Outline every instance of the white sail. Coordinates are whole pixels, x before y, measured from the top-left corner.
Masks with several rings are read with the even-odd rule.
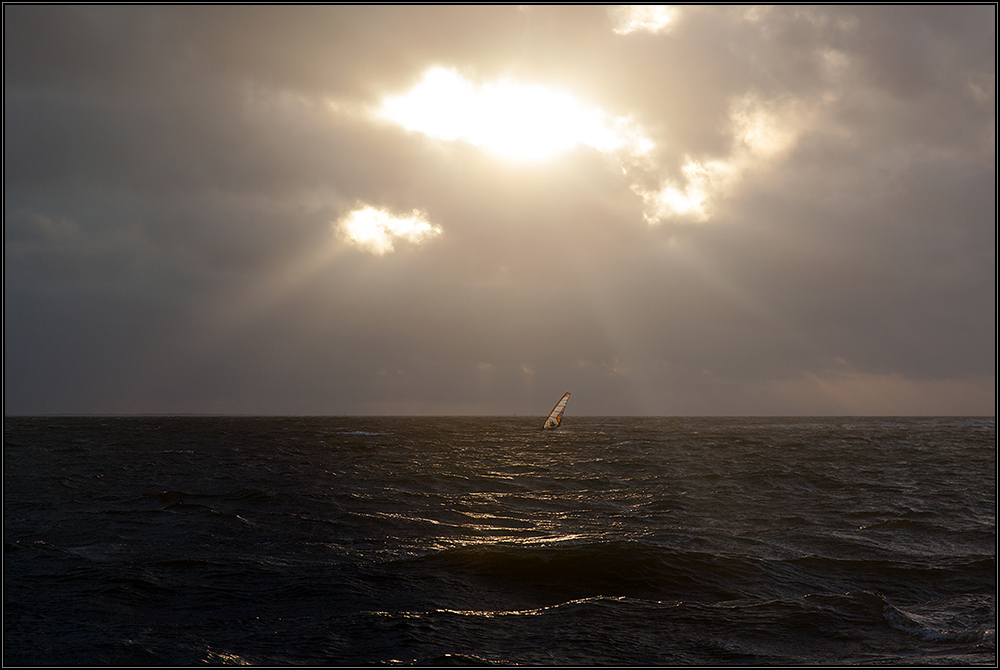
[[[543,429],[549,429],[558,427],[561,423],[561,419],[570,395],[569,391],[562,396],[548,416],[543,426]]]

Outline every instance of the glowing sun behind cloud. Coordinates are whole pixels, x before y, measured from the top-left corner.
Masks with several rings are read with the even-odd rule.
[[[564,92],[537,85],[529,85],[506,79],[477,85],[452,71],[440,67],[429,70],[419,84],[405,94],[386,99],[378,110],[377,115],[409,129],[448,141],[463,140],[506,159],[531,161],[547,159],[581,144],[608,154],[622,150],[632,154],[643,154],[654,145],[628,117],[613,117],[598,108],[587,105]]]

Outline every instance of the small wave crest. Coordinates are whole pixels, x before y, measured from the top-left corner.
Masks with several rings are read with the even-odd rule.
[[[983,595],[966,595],[953,598],[931,601],[913,606],[903,607],[887,604],[884,613],[886,621],[894,628],[927,641],[945,641],[968,642],[995,641],[996,633],[995,622],[996,618],[995,603],[990,597]]]

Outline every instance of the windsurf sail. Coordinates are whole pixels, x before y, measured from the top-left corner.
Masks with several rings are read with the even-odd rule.
[[[570,395],[569,391],[562,396],[548,416],[543,426],[543,429],[550,429],[558,427],[561,423],[562,416],[568,401]]]

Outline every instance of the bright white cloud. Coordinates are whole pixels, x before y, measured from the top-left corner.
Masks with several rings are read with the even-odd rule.
[[[394,215],[383,209],[366,205],[352,211],[337,221],[334,225],[349,242],[376,255],[383,255],[394,250],[394,241],[400,239],[410,243],[421,244],[443,233],[441,227],[430,223],[425,213],[415,210],[405,215]]]
[[[703,221],[708,218],[710,211],[710,198],[718,195],[725,186],[735,179],[737,167],[727,161],[715,161],[699,162],[688,157],[682,170],[685,180],[683,184],[667,179],[659,190],[651,191],[636,184],[631,185],[632,191],[641,197],[644,203],[644,218],[651,226],[668,218],[678,216],[695,221]]]
[[[675,20],[678,12],[677,8],[663,5],[626,5],[609,9],[610,14],[615,23],[614,32],[623,35],[638,31],[659,32],[668,29]]]
[[[767,101],[748,95],[734,101],[730,108],[730,126],[733,139],[731,153],[722,159],[703,160],[687,157],[682,168],[683,179],[679,181],[668,179],[662,181],[659,189],[651,190],[636,184],[631,185],[631,190],[643,199],[645,220],[652,225],[669,218],[691,221],[706,221],[711,215],[713,202],[735,186],[748,170],[765,166],[792,148],[802,132],[813,123],[816,115],[816,106],[796,99],[779,102]]]
[[[507,79],[481,84],[473,83],[453,71],[438,67],[429,70],[419,84],[406,93],[386,99],[376,113],[380,117],[397,123],[406,128],[448,141],[463,140],[507,159],[520,160],[542,160],[582,145],[607,153],[622,151],[632,154],[644,154],[653,147],[653,143],[630,118],[609,115],[601,109],[587,105],[565,92],[538,85],[525,84]]]

